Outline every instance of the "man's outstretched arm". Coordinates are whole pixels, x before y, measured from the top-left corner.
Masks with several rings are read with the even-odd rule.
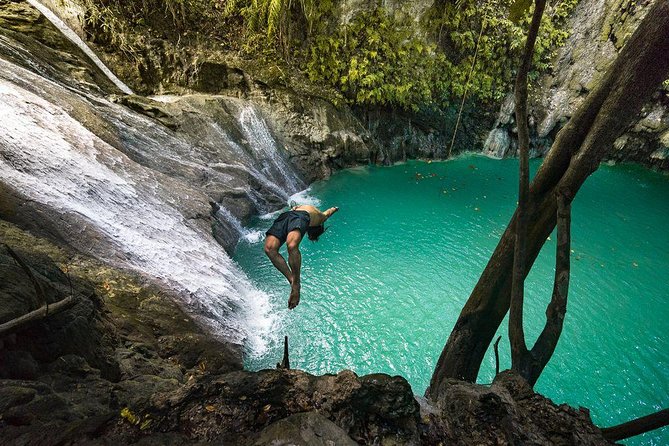
[[[337,207],[332,207],[323,212],[319,211],[318,212],[318,220],[319,220],[316,224],[316,225],[320,225],[322,224],[335,213],[340,209]]]
[[[325,221],[340,209],[337,207],[332,207],[326,210],[327,211],[322,212],[323,218],[323,222]]]

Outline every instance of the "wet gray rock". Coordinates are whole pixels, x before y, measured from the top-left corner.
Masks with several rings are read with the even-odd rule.
[[[155,425],[155,430],[180,432],[195,440],[218,441],[225,440],[242,444],[274,422],[296,413],[314,411],[333,422],[347,433],[353,440],[367,444],[420,444],[418,427],[419,415],[418,403],[414,399],[409,385],[404,378],[378,374],[359,377],[350,371],[343,371],[336,375],[314,376],[304,372],[289,370],[265,370],[258,372],[236,372],[204,378],[172,394],[155,396],[154,407],[150,412],[152,417],[161,421]]]
[[[52,316],[46,324],[35,324],[24,329],[20,333],[13,336],[11,342],[5,342],[4,348],[0,350],[0,378],[34,379],[38,375],[39,367],[37,363],[49,363],[64,355],[71,354],[81,355],[91,364],[102,371],[108,379],[118,379],[118,365],[111,359],[113,339],[105,335],[104,325],[109,322],[100,314],[98,302],[89,298],[93,291],[86,283],[76,282],[76,288],[70,288],[70,280],[54,262],[47,256],[32,253],[23,247],[15,247],[15,251],[26,264],[37,281],[46,298],[46,303],[55,303],[74,292],[79,297],[76,305],[66,312]],[[6,310],[0,314],[0,324],[24,315],[44,305],[28,275],[7,252],[4,246],[0,246],[0,276],[4,279],[0,286],[0,307]]]
[[[273,423],[262,431],[252,446],[354,446],[358,444],[349,437],[343,429],[316,412],[307,412],[293,415]]]
[[[92,259],[80,256],[0,220],[0,239],[12,246],[31,270],[43,288],[50,291],[49,300],[57,301],[73,292],[78,299],[77,304],[68,310],[22,327],[11,334],[0,337],[0,433],[3,445],[97,444],[103,428],[124,419],[119,415],[123,409],[140,412],[151,406],[151,400],[156,393],[172,394],[196,374],[207,372],[227,372],[241,368],[241,353],[237,346],[227,345],[210,337],[176,305],[173,298],[163,295],[159,289],[143,283],[139,276],[112,269]],[[33,285],[24,270],[17,269],[14,260],[0,247],[0,277],[13,280],[0,281],[0,307],[9,308],[16,300],[38,306]],[[6,313],[0,324],[15,315]],[[176,442],[180,435],[164,436]],[[98,444],[118,444],[109,439]],[[67,265],[67,275],[59,265]],[[26,306],[21,311],[34,309]]]
[[[327,98],[301,95],[291,88],[277,85],[270,86],[263,83],[256,83],[256,88],[247,97],[261,108],[278,138],[288,152],[290,161],[307,183],[327,177],[334,172],[343,168],[370,163],[377,157],[379,150],[370,133],[346,106],[336,106]]]

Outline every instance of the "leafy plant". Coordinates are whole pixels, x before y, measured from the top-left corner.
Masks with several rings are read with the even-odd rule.
[[[465,91],[475,100],[496,101],[509,91],[532,11],[522,0],[437,0],[419,25],[401,9],[390,12],[379,6],[360,10],[343,23],[340,0],[81,0],[87,7],[87,22],[112,45],[134,57],[142,51],[142,38],[129,39],[133,31],[135,36],[156,35],[178,42],[185,36],[202,35],[204,42],[215,42],[218,49],[223,44],[258,65],[284,66],[288,72],[305,73],[313,83],[333,87],[341,93],[350,104],[364,106],[391,106],[414,110],[433,105],[446,106],[455,98],[459,101]],[[536,45],[531,80],[549,68],[552,52],[563,43],[569,35],[565,27],[567,18],[578,0],[553,0],[547,7]]]
[[[414,36],[412,27],[393,19],[384,9],[378,8],[371,11],[363,12],[345,26],[340,27],[335,35],[318,35],[310,45],[304,68],[312,81],[324,81],[339,89],[352,104],[363,105],[396,105],[406,108],[415,108],[433,101],[436,92],[449,82],[439,74],[439,69],[447,62],[443,54],[437,51],[436,44],[427,44],[421,39]]]

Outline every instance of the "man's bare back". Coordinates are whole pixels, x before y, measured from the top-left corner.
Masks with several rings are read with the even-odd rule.
[[[314,206],[310,205],[298,205],[300,206],[295,206],[290,210],[298,211],[302,210],[308,212],[310,217],[310,227],[318,226],[322,224],[333,214],[339,209],[334,207],[322,212]]]

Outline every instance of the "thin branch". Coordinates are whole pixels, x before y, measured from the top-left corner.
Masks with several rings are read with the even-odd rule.
[[[24,271],[27,274],[33,285],[38,299],[38,303],[45,304],[48,313],[48,304],[43,290],[41,286],[29,267],[25,263],[7,244],[3,244],[10,255]]]
[[[669,409],[664,409],[657,412],[611,427],[601,429],[603,436],[608,440],[614,442],[642,434],[665,426],[669,425]]]
[[[458,115],[456,120],[456,124],[453,133],[452,139],[448,151],[447,158],[450,158],[455,141],[465,102],[469,86],[470,79],[474,71],[475,66],[477,61],[477,57],[479,46],[480,41],[482,36],[486,21],[485,17],[482,21],[480,30],[479,35],[476,42],[474,56],[471,68],[466,79],[465,86]]]
[[[499,336],[495,342],[494,345],[495,363],[496,377],[500,372],[500,368],[499,353],[498,346],[502,336]]]
[[[76,303],[76,300],[74,296],[70,296],[47,306],[46,304],[36,310],[14,319],[0,325],[0,337],[1,337],[30,323],[47,318],[49,316],[59,313],[68,309]]]
[[[520,169],[519,176],[519,196],[515,229],[515,238],[509,323],[509,336],[511,347],[512,368],[518,371],[522,360],[529,355],[526,344],[523,327],[523,309],[527,235],[527,214],[529,195],[529,130],[527,120],[527,79],[532,60],[535,42],[537,37],[546,0],[536,0],[533,16],[525,46],[523,58],[517,76],[515,84],[515,103],[516,120],[518,131]]]
[[[546,323],[531,352],[531,356],[534,363],[531,374],[527,379],[533,385],[536,381],[550,359],[557,345],[562,331],[564,319],[566,314],[570,274],[570,242],[571,205],[565,193],[557,192],[557,231],[556,266],[553,291],[551,299],[546,311]]]

